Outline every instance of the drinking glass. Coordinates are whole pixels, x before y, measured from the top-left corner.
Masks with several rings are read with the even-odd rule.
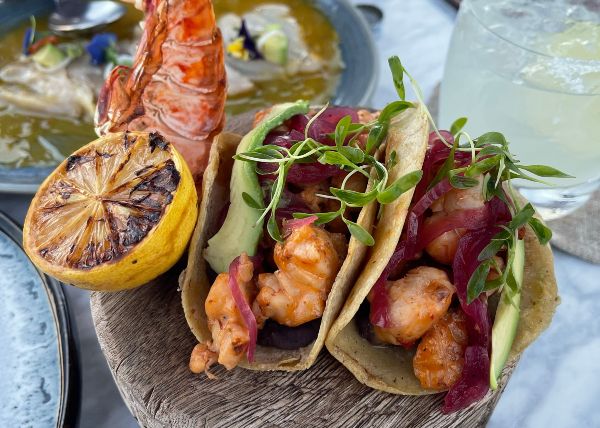
[[[552,166],[575,177],[567,179],[545,179],[551,185],[544,185],[516,179],[514,184],[526,198],[532,202],[545,219],[558,218],[581,206],[600,185],[600,0],[463,0],[450,45],[441,89],[439,125],[446,128],[458,117],[468,116],[467,131],[474,136],[490,131],[501,131],[510,142],[511,150],[523,164],[542,164]]]

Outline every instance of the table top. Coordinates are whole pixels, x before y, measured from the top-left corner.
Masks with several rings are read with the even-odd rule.
[[[594,265],[555,250],[556,272],[562,302],[551,326],[523,355],[489,423],[488,427],[567,427],[575,423],[579,426],[600,426],[600,408],[595,402],[600,393],[600,365],[595,361],[600,354],[600,283],[600,265]],[[444,0],[404,0],[400,8],[395,0],[372,1],[385,11],[384,19],[375,30],[375,39],[380,52],[380,76],[372,107],[379,107],[396,98],[387,64],[388,56],[397,54],[422,87],[426,98],[430,97],[442,76],[444,63],[455,15],[454,9]],[[89,292],[71,287],[65,287],[79,348],[82,377],[81,427],[136,427],[137,423],[125,406],[116,388],[98,344],[90,315]],[[31,197],[0,194],[0,208],[21,224]],[[367,1],[354,0],[362,5]]]

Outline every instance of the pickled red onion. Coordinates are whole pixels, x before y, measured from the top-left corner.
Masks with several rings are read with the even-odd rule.
[[[487,204],[480,208],[459,210],[451,212],[446,215],[433,218],[431,222],[424,224],[420,233],[417,247],[417,251],[425,248],[430,243],[443,234],[456,229],[465,229],[469,230],[478,229],[485,226],[489,220],[489,208]]]
[[[285,220],[283,223],[284,232],[284,236],[288,236],[293,230],[298,229],[305,226],[313,224],[314,222],[318,220],[318,217],[314,215],[299,219]]]
[[[240,256],[237,256],[231,263],[229,267],[229,286],[232,296],[245,324],[248,329],[249,335],[249,342],[247,350],[247,358],[249,362],[253,362],[257,338],[257,322],[253,312],[249,304],[244,297],[239,285],[238,280],[240,260]],[[252,258],[256,268],[257,266],[257,258]]]

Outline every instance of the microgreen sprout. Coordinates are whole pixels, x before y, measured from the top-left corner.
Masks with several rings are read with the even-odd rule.
[[[301,218],[313,215],[317,217],[316,224],[325,224],[339,218],[344,222],[352,236],[368,246],[374,245],[374,238],[361,225],[346,217],[347,208],[363,207],[376,201],[382,204],[389,204],[418,183],[422,176],[422,171],[412,171],[389,184],[389,176],[388,167],[378,159],[377,150],[385,140],[391,119],[414,104],[401,100],[389,104],[381,112],[377,118],[369,123],[353,123],[351,116],[347,115],[340,119],[332,136],[336,145],[325,145],[308,136],[313,123],[327,110],[327,104],[311,118],[306,126],[303,141],[298,141],[289,148],[273,145],[261,146],[254,150],[236,155],[234,159],[257,163],[256,172],[265,175],[258,163],[277,165],[276,171],[267,173],[276,177],[270,191],[269,202],[265,208],[248,194],[243,195],[245,201],[249,206],[263,210],[259,222],[269,216],[267,231],[272,238],[278,241],[283,240],[275,216],[282,198],[287,175],[292,165],[305,162],[318,162],[325,165],[333,165],[348,173],[339,187],[330,187],[329,194],[316,194],[320,198],[336,200],[340,207],[335,211],[319,213],[293,213],[294,218]],[[348,189],[347,185],[351,177],[356,174],[360,174],[370,180],[366,190],[362,192]],[[357,142],[360,133],[367,133],[366,145],[363,149]]]
[[[363,207],[376,201],[382,204],[389,204],[418,183],[422,177],[422,171],[412,171],[390,184],[388,171],[397,164],[399,153],[392,153],[386,165],[377,159],[377,150],[386,139],[391,119],[404,110],[416,107],[413,103],[406,101],[404,80],[406,76],[437,137],[450,149],[449,155],[429,185],[433,187],[442,180],[448,180],[452,187],[462,189],[476,187],[482,180],[482,196],[486,202],[497,197],[507,205],[513,219],[497,233],[478,256],[480,263],[468,282],[467,301],[472,301],[485,291],[507,287],[516,293],[518,285],[514,278],[512,266],[521,229],[528,224],[543,246],[551,239],[551,231],[537,218],[531,203],[522,207],[510,180],[515,178],[544,183],[539,177],[572,177],[554,168],[542,165],[522,165],[509,150],[509,143],[501,132],[489,132],[473,139],[464,129],[468,118],[460,117],[449,127],[454,141],[448,141],[437,127],[430,112],[426,107],[421,89],[416,81],[404,67],[397,55],[388,59],[398,99],[385,106],[376,119],[368,123],[353,123],[350,115],[339,119],[334,133],[328,136],[335,141],[335,145],[325,145],[308,136],[311,126],[327,108],[327,104],[310,119],[305,129],[304,140],[296,142],[290,149],[274,145],[262,146],[252,151],[236,155],[235,159],[250,162],[276,164],[276,172],[265,172],[256,167],[256,173],[274,175],[276,179],[271,187],[268,205],[264,209],[262,203],[244,193],[244,201],[251,207],[263,210],[259,223],[268,215],[267,230],[271,237],[278,241],[282,240],[275,214],[280,204],[289,170],[295,163],[312,162],[336,166],[348,173],[339,188],[330,187],[330,194],[317,194],[322,198],[339,201],[339,210],[319,213],[293,213],[294,218],[302,218],[313,215],[317,217],[316,224],[324,224],[339,218],[345,223],[352,236],[367,245],[373,245],[374,241],[370,233],[357,223],[345,217],[347,207]],[[364,192],[346,189],[346,184],[355,173],[369,178],[369,185]],[[458,152],[469,152],[472,160],[467,164],[457,162],[455,157]],[[494,257],[501,251],[506,251],[506,269],[502,270]],[[365,148],[357,144],[358,136],[367,133]],[[487,279],[493,269],[499,276],[493,280]]]
[[[451,149],[448,157],[430,184],[429,189],[446,178],[453,188],[464,189],[474,187],[480,183],[478,177],[482,177],[483,183],[482,189],[484,200],[489,201],[496,197],[502,200],[510,210],[512,220],[495,235],[488,246],[481,251],[478,258],[481,263],[472,275],[467,288],[467,299],[469,303],[479,296],[484,291],[500,289],[507,285],[514,292],[518,291],[512,268],[516,250],[516,243],[519,238],[519,230],[529,224],[541,245],[546,245],[550,240],[552,235],[551,230],[540,220],[534,216],[535,210],[529,203],[522,207],[510,180],[516,178],[546,184],[540,177],[570,178],[571,176],[551,167],[543,165],[522,165],[509,150],[509,144],[504,135],[498,132],[488,132],[474,139],[463,129],[467,123],[467,118],[463,117],[457,119],[450,127],[450,132],[454,138],[453,144],[447,140],[437,127],[424,102],[422,92],[418,84],[403,66],[398,57],[390,57],[389,62],[395,87],[401,99],[404,99],[405,90],[402,76],[407,76],[418,101],[422,104],[433,130],[442,143]],[[457,165],[455,158],[456,152],[471,152],[471,162],[467,165]],[[499,251],[506,251],[506,268],[502,273],[494,257]],[[495,280],[486,280],[491,269],[501,273]],[[460,144],[461,137],[465,138],[466,144]]]

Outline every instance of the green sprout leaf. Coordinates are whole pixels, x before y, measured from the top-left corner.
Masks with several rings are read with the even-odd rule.
[[[376,199],[378,194],[377,189],[374,189],[369,192],[365,193],[331,187],[330,190],[331,194],[335,196],[340,200],[350,206],[355,207],[361,207],[366,205]]]
[[[481,261],[492,258],[493,256],[497,254],[506,243],[505,240],[501,239],[495,240],[493,239],[480,253],[477,260]]]
[[[336,126],[335,131],[335,143],[338,149],[343,146],[346,138],[347,137],[352,120],[350,115],[347,115],[340,119]]]
[[[325,164],[342,166],[346,166],[354,169],[359,168],[342,154],[336,151],[327,151],[321,155],[318,160],[320,163]]]
[[[242,192],[242,197],[245,203],[250,207],[256,209],[262,209],[264,208],[263,204],[255,200],[252,196],[245,192]]]
[[[267,230],[269,234],[275,241],[279,242],[283,242],[283,239],[280,232],[277,222],[276,223],[275,213],[273,212],[269,218],[268,222],[267,223]]]
[[[477,179],[458,174],[454,171],[450,171],[449,177],[449,181],[451,186],[457,189],[464,189],[471,188],[476,186],[480,183]]]
[[[545,245],[551,240],[552,236],[552,231],[546,226],[538,219],[534,217],[530,218],[528,223],[534,232],[538,240],[541,245]]]
[[[488,146],[486,146],[478,152],[477,156],[476,157],[477,160],[481,159],[485,157],[497,155],[504,157],[506,153],[504,149],[500,147],[492,145]]]
[[[519,285],[511,271],[507,276],[506,280],[506,284],[513,293],[515,293],[519,291]]]
[[[503,134],[499,132],[488,132],[478,137],[475,141],[477,147],[480,147],[488,145],[499,145],[503,147],[507,147],[507,142]]]
[[[450,133],[456,138],[457,134],[462,130],[467,122],[468,119],[466,117],[462,117],[457,119],[452,123],[452,124],[450,128]]]
[[[328,223],[332,221],[340,215],[339,211],[334,212],[316,213],[294,213],[292,217],[299,219],[314,216],[318,217],[314,224],[320,225]]]
[[[365,153],[361,149],[357,147],[343,146],[338,149],[339,153],[346,157],[349,161],[355,164],[358,164],[364,162]]]
[[[524,206],[521,210],[514,215],[508,226],[511,230],[515,231],[522,226],[528,223],[529,221],[535,213],[533,206],[529,203]]]
[[[390,171],[395,167],[398,162],[398,156],[396,151],[394,149],[390,154],[390,156],[386,164],[386,168],[389,172]]]
[[[500,155],[496,155],[481,160],[470,165],[465,172],[465,176],[471,177],[475,177],[489,171],[498,165],[501,159]]]
[[[413,108],[414,104],[410,102],[404,101],[395,101],[385,106],[383,110],[381,110],[378,120],[381,123],[388,122],[395,116],[405,110],[409,108]]]
[[[482,293],[484,289],[486,284],[486,280],[490,270],[492,264],[491,260],[484,260],[476,269],[472,275],[468,283],[467,288],[467,303],[469,304],[473,301]]]
[[[403,80],[404,74],[404,69],[398,56],[393,56],[388,59],[389,65],[392,75],[394,85],[400,99],[401,100],[405,100],[405,89]]]
[[[504,286],[505,282],[503,277],[501,276],[500,276],[492,280],[486,280],[484,288],[483,292],[484,291],[489,291],[498,289]]]
[[[404,175],[398,179],[377,196],[378,201],[383,204],[387,204],[392,202],[398,198],[401,195],[417,185],[421,179],[423,174],[422,170],[417,170]]]
[[[574,178],[574,176],[565,173],[555,168],[549,166],[541,165],[519,165],[519,168],[530,172],[538,176],[543,177],[571,178]]]
[[[369,154],[375,151],[381,144],[386,137],[389,125],[387,121],[383,123],[376,123],[370,130],[367,138],[366,151]]]
[[[362,243],[367,246],[373,246],[375,241],[371,234],[360,225],[347,219],[343,217],[342,218],[346,224],[352,236]]]

